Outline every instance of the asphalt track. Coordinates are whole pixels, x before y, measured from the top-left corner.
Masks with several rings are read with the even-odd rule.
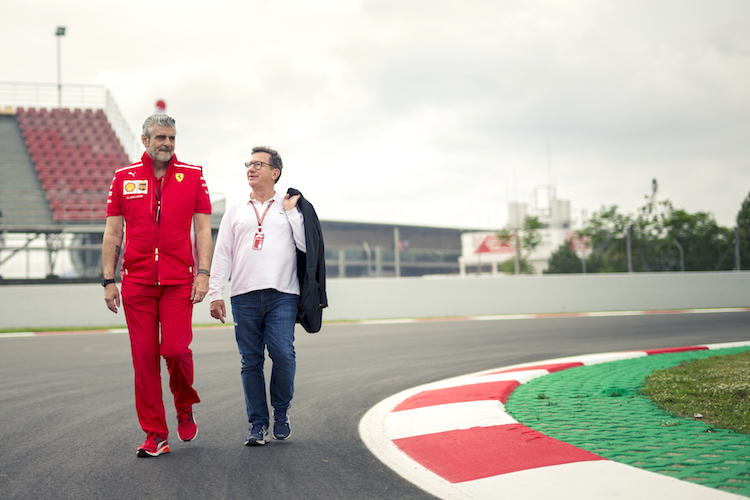
[[[254,499],[279,498],[331,499],[434,498],[384,466],[365,446],[357,433],[360,420],[371,407],[389,396],[418,385],[502,366],[582,354],[750,340],[750,311],[707,314],[682,314],[489,321],[450,321],[397,324],[326,324],[319,334],[297,333],[298,367],[296,393],[291,412],[294,434],[291,440],[251,449],[242,445],[246,430],[237,351],[231,327],[197,330],[193,344],[196,368],[196,387],[204,402],[196,406],[200,434],[194,443],[179,443],[172,420],[171,453],[154,459],[137,459],[134,448],[144,440],[133,409],[132,374],[128,340],[125,334],[72,334],[0,339],[0,497],[17,499],[46,498],[245,498]]]

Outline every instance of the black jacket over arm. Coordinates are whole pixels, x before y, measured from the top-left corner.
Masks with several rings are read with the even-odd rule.
[[[326,291],[325,251],[321,225],[313,206],[302,195],[297,204],[298,209],[302,212],[304,219],[304,227],[307,253],[297,250],[297,270],[300,288],[300,297],[298,308],[297,320],[309,334],[320,331],[322,320],[322,309],[328,306]],[[301,195],[300,191],[290,187],[287,192],[290,196]]]

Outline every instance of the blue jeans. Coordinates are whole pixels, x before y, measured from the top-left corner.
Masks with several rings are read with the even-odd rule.
[[[241,357],[241,374],[245,396],[248,421],[252,424],[269,424],[269,413],[266,396],[264,370],[265,348],[267,347],[272,366],[270,386],[271,406],[276,409],[287,410],[293,395],[296,360],[293,342],[299,296],[270,289],[265,289],[231,297],[236,339]]]

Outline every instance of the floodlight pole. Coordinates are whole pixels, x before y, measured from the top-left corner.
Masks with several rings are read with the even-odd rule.
[[[55,34],[57,38],[57,69],[58,91],[58,108],[62,108],[62,96],[61,73],[61,42],[60,44],[61,37],[65,35],[66,28],[63,26],[58,26]]]

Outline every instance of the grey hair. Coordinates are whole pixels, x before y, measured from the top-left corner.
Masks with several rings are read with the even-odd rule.
[[[165,114],[153,114],[147,118],[143,124],[142,131],[143,135],[150,139],[153,131],[154,126],[160,126],[167,127],[176,128],[175,120],[171,117]]]
[[[277,183],[281,176],[283,165],[282,160],[278,152],[275,150],[265,146],[257,146],[252,149],[252,154],[259,153],[266,153],[270,155],[270,165],[274,168],[279,169],[279,177],[273,182]]]

